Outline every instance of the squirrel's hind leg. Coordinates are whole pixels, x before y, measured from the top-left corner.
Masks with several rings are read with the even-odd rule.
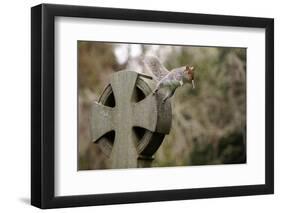
[[[166,96],[163,98],[162,103],[165,103],[167,99],[171,98],[174,94],[175,93],[175,89],[173,90],[168,92]]]
[[[168,99],[172,97],[172,94],[168,94],[163,98],[162,103],[164,104]]]
[[[152,93],[152,95],[155,95],[156,93],[159,89],[160,88],[156,88]]]
[[[156,86],[156,87],[152,93],[154,95],[157,93],[161,85],[161,82],[159,82]]]

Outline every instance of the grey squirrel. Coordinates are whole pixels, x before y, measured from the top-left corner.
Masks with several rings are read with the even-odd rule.
[[[166,94],[162,101],[163,103],[168,99],[173,96],[177,88],[187,83],[191,83],[193,89],[195,88],[194,75],[194,68],[195,67],[186,65],[186,66],[175,68],[170,71],[167,70],[157,57],[153,56],[148,56],[144,58],[143,63],[144,61],[144,66],[151,71],[154,76],[155,80],[158,82],[156,87],[154,91],[153,90],[153,95],[155,95],[159,90],[163,88],[164,89]]]

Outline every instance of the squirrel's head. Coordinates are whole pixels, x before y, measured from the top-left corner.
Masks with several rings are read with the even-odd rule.
[[[192,83],[193,90],[195,87],[194,76],[194,72],[195,70],[193,66],[189,66],[187,65],[184,74],[185,72],[185,77],[188,81],[188,82]]]

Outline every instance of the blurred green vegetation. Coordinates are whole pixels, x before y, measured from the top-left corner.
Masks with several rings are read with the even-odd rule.
[[[92,101],[98,99],[104,87],[108,84],[110,75],[114,72],[128,67],[133,70],[143,71],[141,58],[147,54],[158,56],[168,69],[170,69],[188,64],[194,66],[196,70],[195,81],[196,89],[192,90],[190,85],[185,85],[177,90],[172,100],[173,114],[172,128],[170,134],[166,136],[155,156],[153,167],[204,165],[246,163],[246,48],[206,47],[184,46],[150,45],[135,45],[112,43],[88,42],[78,41],[78,49],[79,107],[79,169],[103,169],[108,167],[108,161],[97,145],[91,143],[89,131],[89,108]]]

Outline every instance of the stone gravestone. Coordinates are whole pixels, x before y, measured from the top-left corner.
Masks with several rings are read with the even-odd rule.
[[[170,130],[172,117],[171,112],[171,105],[169,100],[162,104],[163,97],[160,93],[153,95],[151,94],[157,83],[150,77],[131,71],[120,71],[113,74],[111,78],[110,83],[103,92],[98,102],[93,103],[91,110],[91,127],[92,141],[98,144],[106,155],[110,158],[111,168],[125,168],[150,167],[153,159],[153,155],[157,150],[163,141],[165,134],[168,134]]]

